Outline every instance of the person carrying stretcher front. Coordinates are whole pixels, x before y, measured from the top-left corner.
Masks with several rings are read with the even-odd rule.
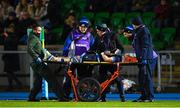
[[[101,61],[112,62],[120,62],[122,59],[122,54],[124,53],[124,49],[120,41],[118,40],[116,34],[111,31],[110,30],[107,26],[107,25],[103,23],[96,26],[96,29],[97,35],[95,39],[94,43],[90,50],[91,51],[97,52],[100,56]],[[116,65],[101,65],[99,68],[99,79],[98,79],[100,83],[101,83],[107,79],[108,75],[107,73],[110,72],[114,72],[116,68]],[[120,95],[121,101],[124,102],[125,102],[125,98],[124,93],[122,81],[124,79],[121,77],[119,77],[115,79],[115,81],[117,84]],[[102,95],[99,101],[105,102],[106,100],[106,96],[107,90],[105,90],[102,94]]]

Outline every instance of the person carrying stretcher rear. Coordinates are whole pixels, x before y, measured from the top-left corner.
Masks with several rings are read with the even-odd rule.
[[[97,35],[95,39],[95,41],[93,45],[90,50],[91,51],[97,52],[100,56],[101,61],[112,62],[120,62],[122,59],[122,54],[124,53],[124,49],[120,41],[118,40],[116,34],[111,31],[110,30],[107,26],[107,25],[103,23],[96,26],[96,29]],[[107,79],[108,75],[107,73],[109,72],[113,73],[116,68],[116,66],[114,65],[101,65],[99,68],[99,79],[98,79],[100,83],[101,83]],[[123,79],[122,77],[118,77],[115,81],[117,84],[120,95],[121,101],[124,102],[125,100],[124,92],[123,87],[122,81]],[[102,94],[100,101],[106,102],[106,96],[107,90],[105,90]]]

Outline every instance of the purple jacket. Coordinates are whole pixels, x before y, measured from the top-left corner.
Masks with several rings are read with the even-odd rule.
[[[91,46],[94,42],[94,38],[91,34],[90,32],[86,32],[86,34],[83,34],[81,33],[77,30],[73,30],[67,38],[64,45],[63,52],[63,56],[68,56],[69,48],[71,44],[71,43],[74,39],[75,45],[75,55],[81,55],[85,52],[90,49]]]

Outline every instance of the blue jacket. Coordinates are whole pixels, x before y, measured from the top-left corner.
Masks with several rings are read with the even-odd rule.
[[[133,46],[138,60],[144,60],[153,59],[153,52],[152,43],[152,39],[149,31],[148,28],[143,25],[140,26],[140,27],[135,30],[135,33],[133,41]]]

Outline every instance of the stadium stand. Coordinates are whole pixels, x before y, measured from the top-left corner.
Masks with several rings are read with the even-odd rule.
[[[154,21],[155,16],[154,12],[144,12],[142,15],[143,20],[144,24],[150,28],[152,27],[153,19]]]
[[[132,18],[137,16],[141,16],[141,13],[139,12],[129,12],[131,13],[126,13],[125,18],[126,18],[125,22],[125,26],[129,25],[130,23],[131,25],[131,20]]]
[[[175,38],[176,29],[172,27],[167,27],[162,29],[162,33],[164,36],[164,40],[167,44],[168,45],[172,44],[173,42],[174,36]]]

